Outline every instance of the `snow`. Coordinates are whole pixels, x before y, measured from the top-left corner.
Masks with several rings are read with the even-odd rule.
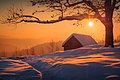
[[[35,57],[30,56],[26,58],[28,59],[24,60],[38,70],[42,72],[43,76],[43,80],[120,80],[120,47],[118,46],[115,48],[106,48],[100,45],[90,45],[92,46],[88,46],[81,48],[73,50],[71,50],[63,52],[56,52],[56,53],[39,56],[33,56]]]
[[[40,71],[38,71],[31,66],[25,62],[18,60],[4,59],[0,59],[0,80],[41,80],[42,75]]]
[[[10,74],[10,76],[12,76],[19,73],[19,71],[27,72],[26,69],[29,70],[28,67],[32,67],[33,72],[28,73],[32,76],[36,76],[40,71],[42,75],[42,80],[120,80],[120,43],[116,43],[114,48],[106,47],[108,48],[101,46],[103,45],[91,45],[76,49],[63,52],[57,52],[49,54],[47,54],[39,56],[28,56],[24,58],[19,58],[19,60],[8,60],[4,62],[4,59],[2,63],[2,64],[0,63],[1,66],[3,64],[5,65],[2,67],[0,66],[0,70],[6,70],[1,72],[3,72],[11,70],[13,71]],[[26,66],[18,65],[16,69],[16,64],[22,64],[21,63],[21,62],[25,64],[23,65],[27,65],[27,68],[23,69]],[[33,77],[28,79],[30,80],[40,80],[38,79],[33,79]],[[13,65],[5,66],[11,63]],[[26,74],[26,78],[29,77]],[[1,78],[1,74],[0,72],[0,76]],[[18,79],[16,80],[20,80],[22,79]],[[19,74],[22,76],[24,75]],[[40,77],[41,79],[41,76],[39,76]],[[21,60],[23,61],[20,61]]]
[[[74,33],[68,37],[63,43],[62,46],[73,36],[84,46],[89,45],[97,44],[97,43],[91,36],[87,35],[79,34]]]

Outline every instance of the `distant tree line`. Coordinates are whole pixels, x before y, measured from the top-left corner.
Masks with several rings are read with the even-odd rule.
[[[54,40],[50,40],[52,41],[48,42],[38,45],[32,47],[28,49],[18,50],[17,46],[14,52],[6,52],[4,51],[0,53],[0,57],[7,57],[20,56],[33,55],[39,55],[52,53],[58,51],[63,51],[62,45],[62,41],[55,42]]]

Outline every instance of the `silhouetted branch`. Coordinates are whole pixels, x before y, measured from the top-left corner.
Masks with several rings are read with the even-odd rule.
[[[105,5],[102,4],[104,4],[106,0],[95,0],[94,2],[90,0],[77,0],[73,2],[72,0],[31,0],[32,6],[41,5],[46,6],[47,9],[41,10],[37,10],[32,13],[32,15],[24,15],[21,9],[18,11],[17,11],[13,8],[12,7],[9,11],[9,15],[4,19],[6,20],[2,20],[2,23],[12,23],[14,24],[24,22],[33,22],[38,23],[49,24],[59,22],[65,20],[82,20],[86,18],[94,18],[98,19],[103,23],[105,23]],[[56,13],[52,16],[51,17],[53,18],[57,16],[59,17],[57,19],[49,20],[41,20],[41,18],[35,16],[34,14],[43,12],[46,12],[48,11],[52,12],[53,11],[57,11],[60,13]],[[110,7],[111,7],[110,9],[117,9],[118,11],[120,4],[120,0],[113,0],[113,1]],[[76,12],[73,11],[76,10],[78,9],[78,11]],[[113,11],[115,10],[111,10]]]
[[[102,20],[103,19],[102,18],[95,15],[81,14],[77,15],[73,15],[71,16],[59,17],[59,18],[55,20],[51,20],[43,21],[36,17],[28,15],[22,15],[16,18],[15,17],[13,18],[17,20],[9,19],[5,22],[7,23],[8,20],[8,23],[13,23],[11,22],[16,23],[14,22],[15,20],[17,24],[18,23],[23,22],[29,22],[40,23],[49,24],[59,22],[65,20],[71,20],[69,21],[74,20],[79,20],[80,21],[86,18],[86,19],[89,18],[98,18],[98,19]],[[100,18],[101,18],[101,19],[100,19]]]

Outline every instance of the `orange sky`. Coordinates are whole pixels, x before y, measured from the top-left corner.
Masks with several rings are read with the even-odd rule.
[[[73,25],[74,21],[63,21],[58,23],[52,24],[45,24],[29,23],[22,23],[17,25],[17,28],[16,25],[6,24],[0,24],[0,36],[7,36],[13,38],[25,38],[40,39],[44,41],[48,41],[52,40],[57,41],[61,40],[65,40],[70,34],[75,33],[80,33],[84,34],[93,35],[91,36],[97,40],[104,40],[104,28],[103,24],[102,24],[98,21],[94,21],[94,25],[93,27],[89,27],[88,24],[88,20],[84,20],[80,22],[83,24],[78,26]],[[0,1],[0,4],[3,4],[1,5],[0,6],[0,12],[1,10],[0,16],[2,16],[6,14],[7,12],[7,8],[11,6],[13,4],[8,2],[7,1],[11,1],[9,0],[4,0],[7,2],[2,1],[4,2],[2,3]],[[117,23],[115,23],[114,32],[115,37],[117,37],[120,33],[119,28],[120,30],[119,24]],[[42,18],[44,19],[48,18],[45,16],[49,16],[49,15],[47,12],[46,14],[42,14]],[[14,2],[19,0],[13,0],[13,2]],[[28,10],[29,13],[29,11],[31,12],[32,10]],[[22,3],[23,0],[20,2]],[[18,6],[18,3],[16,2],[17,4]],[[9,3],[9,5],[7,4]],[[5,6],[6,5],[8,6]]]

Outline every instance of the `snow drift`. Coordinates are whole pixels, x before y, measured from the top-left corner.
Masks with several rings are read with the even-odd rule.
[[[116,43],[115,46],[115,48],[106,48],[101,46],[103,45],[92,45],[80,48],[79,49],[71,50],[63,52],[57,52],[40,56],[28,56],[24,58],[14,58],[14,57],[11,59],[19,59],[19,60],[1,59],[0,62],[0,78],[2,78],[4,80],[37,80],[41,79],[41,72],[42,74],[42,80],[120,80],[120,43]]]
[[[15,60],[5,59],[1,59],[0,62],[0,80],[41,80],[42,74],[38,71],[28,64],[19,60]]]
[[[41,56],[29,56],[25,61],[31,65],[38,70],[42,72],[43,76],[42,80],[120,80],[120,45],[118,44],[116,44],[116,48],[105,48],[100,45],[94,45],[88,46],[74,50],[71,50],[63,52],[58,52],[51,54],[49,54]]]

